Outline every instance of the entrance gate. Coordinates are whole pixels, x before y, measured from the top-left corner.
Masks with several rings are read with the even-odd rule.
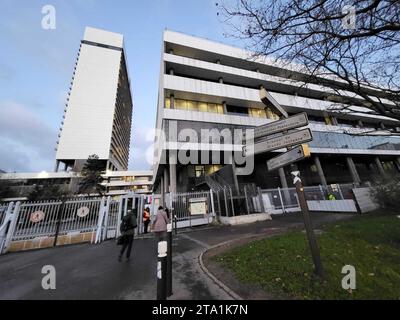
[[[123,217],[127,214],[128,210],[132,210],[132,212],[136,215],[137,219],[137,227],[135,230],[135,235],[143,234],[144,228],[143,219],[142,219],[145,206],[145,196],[132,193],[128,193],[120,198],[119,203],[119,210],[116,221],[117,222],[116,227],[116,236],[119,237],[120,233],[119,227]]]

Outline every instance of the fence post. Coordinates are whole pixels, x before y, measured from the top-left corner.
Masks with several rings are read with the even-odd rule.
[[[57,242],[60,229],[62,217],[62,213],[64,206],[65,200],[62,200],[57,213],[57,222],[55,234],[54,240],[53,247],[56,247],[57,246]]]
[[[8,250],[10,242],[11,243],[13,235],[14,235],[19,215],[20,209],[20,204],[22,204],[18,201],[14,207],[14,202],[10,203],[6,213],[6,215],[1,226],[4,230],[1,230],[0,237],[2,233],[5,241],[1,240],[0,245],[0,254],[6,253]]]
[[[211,207],[212,213],[215,217],[216,216],[215,209],[214,201],[214,197],[212,189],[210,189],[210,193]]]
[[[247,194],[246,185],[244,187],[245,203],[246,205],[247,214],[250,214],[249,209]]]
[[[226,188],[225,186],[223,190],[224,192],[224,198],[225,206],[226,216],[229,217],[229,210],[227,201]]]
[[[232,209],[232,213],[234,217],[235,215],[234,204],[232,192],[232,189],[229,187],[231,201]]]
[[[102,197],[100,204],[99,214],[96,233],[95,243],[100,243],[102,239],[102,231],[103,227],[104,211],[105,197]]]
[[[344,200],[344,198],[339,184],[337,184],[338,190],[341,197],[341,200]]]
[[[108,223],[110,208],[111,198],[109,195],[106,199],[106,203],[104,209],[104,227],[105,231],[102,235],[102,241],[106,240],[107,239],[108,227]]]
[[[322,200],[325,200],[325,194],[323,190],[323,188],[320,184],[319,187],[322,197]]]
[[[120,197],[119,201],[118,212],[117,220],[116,233],[116,238],[118,238],[119,237],[121,233],[119,229],[120,224],[121,224],[123,208],[123,197]]]
[[[259,187],[257,187],[258,194],[260,206],[261,212],[264,213],[266,212],[266,208],[264,206],[263,198],[261,188]]]
[[[218,190],[217,193],[218,211],[219,209],[218,213],[219,211],[219,216],[222,216],[221,208],[220,199],[220,193],[219,195],[220,190]]]
[[[167,242],[165,241],[159,241],[158,244],[158,249],[157,272],[157,300],[166,300],[167,294],[167,276]]]
[[[281,203],[282,209],[282,213],[285,213],[285,208],[282,196],[280,187],[278,187],[278,192]]]
[[[176,236],[178,232],[177,231],[177,216],[178,215],[174,214],[174,220],[175,230],[175,234]]]

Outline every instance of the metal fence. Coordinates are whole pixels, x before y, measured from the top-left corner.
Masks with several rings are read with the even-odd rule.
[[[37,237],[54,236],[58,229],[58,234],[65,234],[71,232],[82,232],[93,231],[97,224],[100,206],[101,198],[92,198],[90,199],[78,199],[68,200],[63,203],[62,201],[30,202],[25,202],[21,204],[13,240],[24,240]]]
[[[166,197],[166,202],[168,207],[172,208],[172,214],[177,220],[177,227],[180,228],[197,226],[211,223],[215,215],[215,204],[213,191],[205,191],[193,192],[170,194]]]
[[[321,208],[321,210],[326,210],[328,204],[341,205],[337,207],[342,211],[355,212],[355,207],[352,190],[355,186],[351,184],[342,184],[344,185],[334,184],[336,185],[322,186],[314,186],[304,187],[305,196],[307,201],[311,204],[313,209]],[[300,210],[296,189],[294,188],[279,188],[275,189],[265,189],[261,190],[264,205],[266,212],[275,213],[296,212]],[[341,200],[334,202],[329,202],[332,200]]]
[[[8,204],[6,203],[0,203],[0,226],[1,226],[5,218],[8,206]]]

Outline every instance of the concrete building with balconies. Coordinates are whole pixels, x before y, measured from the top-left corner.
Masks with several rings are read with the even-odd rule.
[[[243,49],[168,30],[163,33],[156,126],[158,130],[155,140],[154,173],[154,188],[158,193],[191,191],[201,187],[205,177],[218,177],[228,184],[252,183],[262,188],[271,188],[292,186],[288,167],[272,172],[267,172],[266,161],[278,153],[272,152],[255,156],[254,171],[248,175],[237,175],[237,167],[231,156],[231,164],[222,156],[219,161],[192,162],[179,160],[178,150],[183,148],[190,152],[207,153],[210,160],[213,154],[220,154],[227,150],[233,154],[242,152],[243,141],[223,145],[221,140],[194,144],[187,133],[179,135],[186,128],[200,136],[202,129],[228,130],[234,135],[234,130],[252,128],[275,121],[280,117],[260,101],[259,90],[263,86],[273,97],[291,115],[301,112],[307,112],[314,140],[309,143],[311,157],[297,163],[304,185],[322,185],[342,183],[362,184],[370,182],[377,176],[392,176],[400,173],[400,137],[379,134],[371,135],[365,133],[375,129],[391,128],[400,132],[400,122],[383,116],[364,114],[365,102],[361,97],[342,89],[339,97],[335,85],[339,80],[328,76],[321,83],[305,84],[306,75],[297,66],[280,64],[267,57],[254,57],[252,53]],[[336,103],[344,103],[343,96],[355,111],[350,114],[331,111],[331,107]],[[371,90],[370,94],[375,100],[378,96],[385,104],[392,104],[378,91]],[[170,131],[178,131],[174,138]]]

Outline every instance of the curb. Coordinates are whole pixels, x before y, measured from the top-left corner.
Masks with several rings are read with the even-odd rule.
[[[200,254],[198,258],[200,266],[203,272],[216,284],[230,296],[235,300],[244,300],[240,295],[235,292],[222,282],[215,277],[208,269],[205,265],[203,259],[203,255],[207,252],[216,248],[233,243],[239,240],[255,238],[255,239],[260,238],[264,238],[264,236],[260,237],[259,235],[251,235],[249,236],[243,237],[239,239],[236,239],[223,242],[206,249]]]

